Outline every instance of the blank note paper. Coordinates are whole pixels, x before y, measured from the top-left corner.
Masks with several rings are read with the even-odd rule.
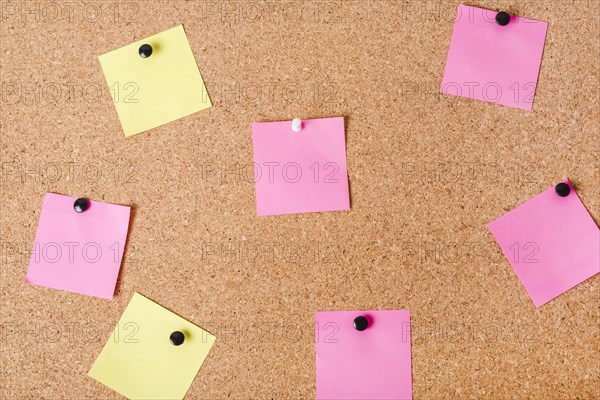
[[[124,131],[127,137],[162,125],[210,107],[211,103],[183,27],[181,25],[160,33],[140,40],[98,57]],[[144,44],[149,44],[153,50],[149,57],[143,59],[139,54],[139,47]]]
[[[113,297],[126,242],[130,215],[130,207],[99,202],[90,200],[88,209],[80,214],[74,210],[75,197],[47,193],[44,198],[25,283],[109,299]]]
[[[406,310],[381,310],[377,311],[322,311],[316,313],[316,399],[361,400],[408,400],[412,399],[411,346],[410,325],[410,312]],[[359,331],[354,328],[353,321],[357,316],[365,316],[369,324],[365,330]]]
[[[568,181],[564,181],[571,187],[570,195],[563,197],[556,195],[554,186],[544,192],[487,225],[537,308],[582,282],[600,272],[600,231]]]
[[[213,335],[139,294],[135,293],[105,346],[90,370],[88,375],[126,397],[132,399],[183,399],[216,339]],[[184,333],[184,342],[177,346],[170,343],[170,334],[177,331]]]
[[[532,109],[546,36],[547,22],[511,16],[509,24],[501,27],[495,20],[497,12],[460,4],[458,8],[453,32],[451,40],[441,89],[442,93],[460,96],[527,110]]]
[[[344,118],[340,117],[308,120],[303,120],[300,132],[292,131],[292,121],[257,123],[252,124],[252,135],[254,152],[255,180],[257,212],[258,216],[342,210],[350,209],[345,144]]]

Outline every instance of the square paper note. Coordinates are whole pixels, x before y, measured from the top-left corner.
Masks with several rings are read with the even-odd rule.
[[[587,279],[600,272],[600,231],[568,181],[564,181],[572,189],[567,197],[557,196],[554,186],[487,225],[537,308]]]
[[[211,103],[185,33],[181,25],[158,34],[141,40],[98,57],[101,65],[126,136],[133,135],[162,125],[210,107]],[[153,49],[151,56],[143,59],[139,54],[139,47],[144,44],[149,44]]]
[[[459,4],[458,8],[441,89],[442,93],[471,98],[531,111],[536,88],[547,28],[547,22],[511,16],[509,24],[501,27],[495,20],[497,12]]]
[[[130,207],[99,202],[89,200],[89,208],[80,214],[74,210],[75,197],[66,196],[47,192],[44,199],[25,283],[110,299],[113,297],[125,246],[130,216]]]
[[[341,210],[350,209],[345,144],[344,118],[340,117],[302,121],[302,129],[298,132],[292,131],[292,121],[261,123],[254,123],[252,127],[252,136],[253,140],[257,212],[258,216]]]
[[[381,311],[329,311],[316,313],[316,385],[317,399],[362,400],[372,399],[383,400],[412,400],[411,344],[410,327],[410,312],[406,310],[383,310]],[[360,332],[354,328],[353,321],[357,316],[364,316],[368,322],[368,327]]]
[[[126,397],[132,399],[182,399],[193,381],[216,339],[214,336],[139,294],[135,293],[109,339],[88,374],[95,379]],[[170,343],[170,334],[178,331],[184,333],[184,342],[177,346]]]

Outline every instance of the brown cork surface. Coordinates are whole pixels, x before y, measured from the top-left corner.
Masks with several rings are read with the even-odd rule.
[[[414,399],[599,399],[600,379],[599,282],[598,275],[536,310],[485,224],[567,177],[596,222],[600,221],[599,1],[481,1],[469,4],[550,22],[533,112],[439,94],[457,1],[322,1],[314,2],[158,1],[0,1],[1,140],[1,344],[0,397],[34,399],[118,399],[123,397],[86,375],[135,290],[218,336],[217,341],[187,394],[189,399],[306,399],[315,397],[314,311],[318,310],[411,309]],[[347,155],[352,211],[266,217],[256,217],[252,163],[251,122],[290,119],[345,116]],[[110,301],[23,284],[44,193],[48,191],[133,206],[126,256],[114,300]],[[213,108],[126,139],[96,56],[182,23],[214,104]]]

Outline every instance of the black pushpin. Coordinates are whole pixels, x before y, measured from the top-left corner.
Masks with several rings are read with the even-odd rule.
[[[181,345],[184,341],[185,337],[183,333],[179,331],[174,331],[170,336],[170,343],[173,345],[177,346]]]
[[[363,316],[359,316],[355,318],[353,324],[354,324],[354,328],[359,331],[364,331],[368,326],[368,319]]]
[[[146,58],[150,57],[153,51],[152,46],[151,46],[148,44],[143,44],[139,49],[139,54],[142,58]]]
[[[506,12],[503,11],[498,13],[497,14],[495,18],[497,24],[501,26],[505,26],[509,24],[510,20],[510,15]]]
[[[555,191],[558,196],[563,197],[567,197],[570,193],[571,190],[568,184],[561,182],[555,186]]]
[[[87,199],[83,198],[78,198],[74,203],[74,208],[77,213],[81,213],[87,210],[89,206],[89,202]]]

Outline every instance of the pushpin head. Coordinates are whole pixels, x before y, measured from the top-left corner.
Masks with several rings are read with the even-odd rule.
[[[139,54],[142,58],[146,58],[150,57],[153,51],[152,46],[151,46],[148,44],[143,44],[139,49]]]
[[[555,186],[555,191],[558,196],[563,197],[567,197],[570,193],[570,189],[569,185],[563,182],[561,182]]]
[[[368,326],[368,319],[363,316],[359,316],[355,318],[353,324],[354,324],[354,328],[359,331],[364,331]]]
[[[174,331],[170,336],[170,343],[175,346],[177,346],[181,345],[184,341],[185,337],[183,333],[179,331]]]
[[[78,198],[74,203],[74,210],[78,213],[82,213],[87,210],[89,206],[89,202],[87,199],[83,198]]]
[[[299,132],[302,128],[302,123],[301,119],[297,118],[294,118],[292,121],[292,130],[295,132]]]
[[[502,12],[504,11],[497,13],[496,18],[496,23],[501,26],[507,26],[510,21],[510,15],[506,12]]]

